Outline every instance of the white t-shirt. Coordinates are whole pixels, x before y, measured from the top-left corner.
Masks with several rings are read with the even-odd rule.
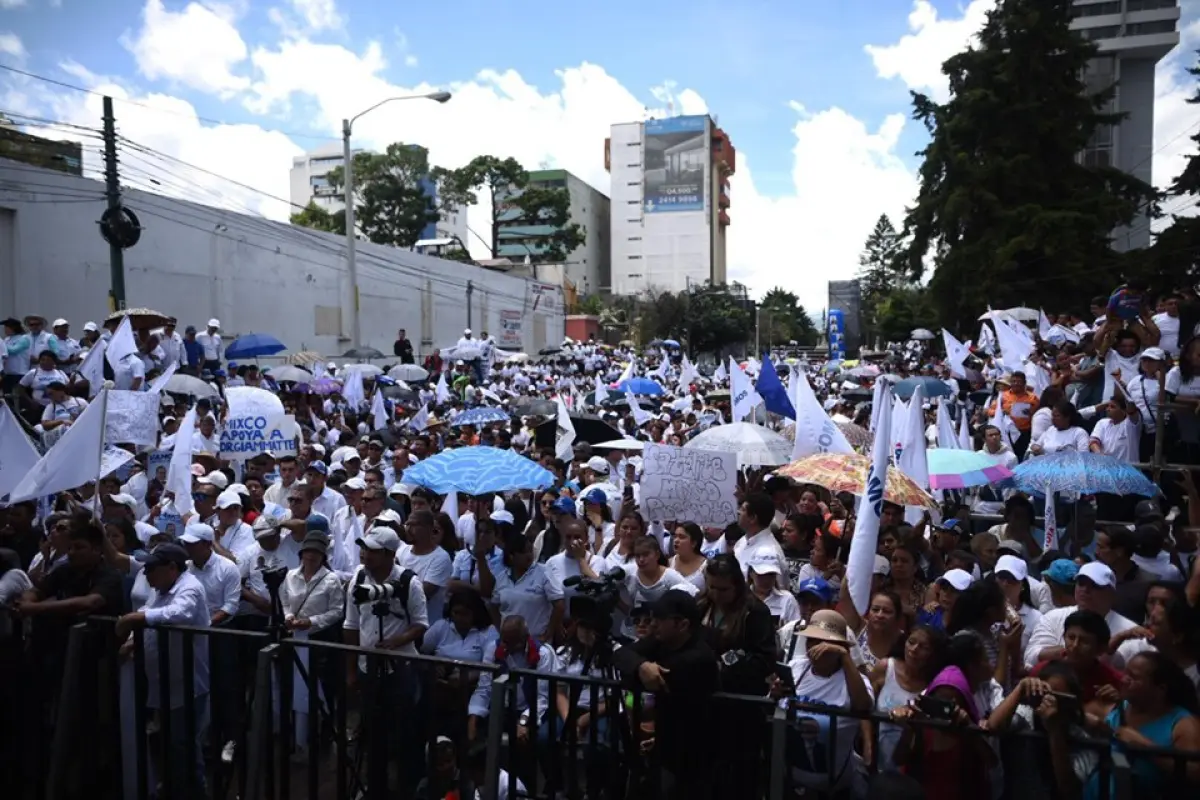
[[[426,599],[428,617],[433,620],[441,619],[446,593],[445,589],[451,577],[452,559],[443,547],[435,547],[430,553],[423,555],[413,554],[410,549],[398,554],[397,560],[402,568],[412,570],[423,583],[438,587],[436,591],[427,594]]]
[[[87,401],[69,395],[62,403],[48,403],[45,407],[41,419],[42,423],[54,420],[75,420],[88,405]]]
[[[65,373],[58,369],[44,370],[40,368],[35,368],[26,373],[20,381],[20,385],[31,390],[33,400],[40,405],[46,406],[50,401],[45,394],[47,385],[58,381],[67,386],[68,379]]]
[[[1100,443],[1104,454],[1131,463],[1137,462],[1139,458],[1139,429],[1137,425],[1132,419],[1127,417],[1124,422],[1118,424],[1106,417],[1098,421],[1092,432],[1091,439]]]
[[[1140,351],[1131,357],[1127,358],[1120,356],[1115,349],[1111,349],[1105,354],[1104,367],[1104,387],[1102,399],[1108,401],[1116,390],[1113,373],[1119,370],[1121,380],[1127,385],[1138,376],[1141,355]]]
[[[1034,442],[1042,448],[1042,454],[1046,455],[1054,453],[1071,451],[1078,452],[1088,452],[1089,438],[1087,434],[1082,428],[1074,427],[1063,430],[1051,427]]]
[[[1165,380],[1167,392],[1182,398],[1200,398],[1200,375],[1192,377],[1185,382],[1179,367],[1175,366],[1168,371]]]
[[[1180,351],[1179,344],[1180,322],[1179,317],[1173,317],[1165,313],[1155,314],[1152,318],[1160,333],[1159,347],[1172,357],[1178,357]]]
[[[858,720],[848,716],[833,718],[811,712],[797,710],[796,715],[801,728],[809,761],[807,765],[792,763],[792,774],[797,783],[808,788],[830,788],[830,771],[826,762],[818,763],[819,753],[815,745],[820,744],[823,751],[829,751],[831,725],[836,718],[837,733],[833,754],[833,787],[849,786],[854,771],[849,763],[852,756],[860,725]],[[830,677],[820,677],[812,672],[812,664],[802,651],[790,664],[796,686],[795,699],[802,702],[847,709],[850,705],[850,697],[843,671],[839,671]],[[873,698],[871,686],[865,675],[854,673],[863,682],[867,693]]]

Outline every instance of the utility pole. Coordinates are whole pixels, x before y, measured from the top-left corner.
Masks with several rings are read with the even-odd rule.
[[[359,303],[359,294],[356,257],[356,232],[353,158],[351,148],[351,121],[343,119],[343,161],[347,270],[350,287],[351,345],[353,349],[361,346],[361,333]]]
[[[113,224],[123,217],[118,169],[117,147],[112,97],[104,96],[103,101],[103,134],[107,212],[105,216]],[[127,308],[126,301],[123,250],[118,236],[105,235],[110,245],[110,303],[112,311],[119,311]]]
[[[474,290],[473,280],[468,280],[466,288],[467,318],[467,322],[466,327],[473,330],[472,319],[472,298]]]

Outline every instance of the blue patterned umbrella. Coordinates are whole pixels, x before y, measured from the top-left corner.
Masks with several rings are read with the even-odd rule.
[[[1085,495],[1103,493],[1125,496],[1131,495],[1156,496],[1159,491],[1156,485],[1140,471],[1128,463],[1107,455],[1069,451],[1034,457],[1015,467],[1013,478],[1000,486],[1011,485],[1021,491],[1042,496],[1052,493],[1068,495]]]
[[[497,408],[481,406],[463,411],[454,417],[450,424],[454,427],[467,425],[480,426],[495,423],[508,422],[510,418],[507,413]]]
[[[439,494],[456,491],[471,495],[480,495],[524,489],[538,490],[550,487],[554,481],[554,475],[533,461],[511,451],[485,446],[471,446],[446,451],[418,463],[404,471],[401,480],[406,484],[423,486]]]
[[[285,350],[286,346],[274,337],[264,334],[249,333],[236,339],[227,346],[225,353],[226,359],[253,358],[264,356],[274,355]]]
[[[945,382],[937,378],[926,376],[918,376],[904,379],[896,383],[894,387],[894,395],[903,400],[909,400],[919,385],[922,389],[925,400],[938,397],[950,396],[953,392]]]
[[[659,396],[664,394],[665,390],[660,384],[650,379],[646,378],[635,377],[621,383],[616,389],[622,392],[629,391],[636,395]]]

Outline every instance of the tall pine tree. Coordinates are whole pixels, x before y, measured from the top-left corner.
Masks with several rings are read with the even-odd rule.
[[[858,276],[862,298],[862,318],[865,323],[864,340],[870,342],[878,332],[878,313],[880,307],[891,291],[907,283],[905,274],[896,270],[897,255],[901,252],[901,240],[889,216],[882,214],[866,241],[859,259],[860,268]]]
[[[1109,247],[1114,227],[1130,223],[1155,197],[1151,186],[1115,168],[1085,165],[1079,157],[1100,125],[1118,124],[1121,116],[1105,112],[1116,87],[1089,91],[1085,73],[1098,48],[1070,30],[1072,0],[1001,0],[989,16],[976,45],[944,63],[952,97],[942,104],[914,93],[915,117],[927,127],[932,140],[924,151],[919,197],[904,219],[909,239],[899,260],[914,278],[922,276],[926,254],[933,250],[935,271],[928,288],[942,324],[961,329],[990,303],[994,308],[1025,304],[1036,307],[1043,297],[1060,305],[1063,297],[1084,297],[1112,288],[1121,259]]]

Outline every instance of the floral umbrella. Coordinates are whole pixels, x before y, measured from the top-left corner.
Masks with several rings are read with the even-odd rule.
[[[847,492],[858,495],[864,494],[871,460],[865,455],[817,454],[799,460],[777,470],[777,474],[782,475],[798,482],[818,485],[832,492]],[[904,506],[915,506],[933,509],[937,507],[936,501],[912,479],[893,466],[888,470],[884,496],[886,500]]]

